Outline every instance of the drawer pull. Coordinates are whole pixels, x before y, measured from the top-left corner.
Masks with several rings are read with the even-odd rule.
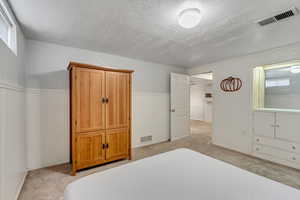
[[[294,146],[291,147],[293,148],[291,149],[296,150],[296,147]]]
[[[256,151],[259,151],[259,148],[257,146]]]
[[[258,137],[256,140],[258,143],[260,141]]]
[[[295,162],[296,158],[297,157],[292,157],[292,161],[293,159]]]

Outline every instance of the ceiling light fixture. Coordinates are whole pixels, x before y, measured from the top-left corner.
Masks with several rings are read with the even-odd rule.
[[[196,27],[200,22],[201,20],[201,13],[199,9],[197,8],[189,8],[180,12],[178,16],[178,21],[179,25],[183,27],[184,28],[188,29]]]
[[[294,74],[300,73],[300,66],[293,66],[290,68],[290,72]]]

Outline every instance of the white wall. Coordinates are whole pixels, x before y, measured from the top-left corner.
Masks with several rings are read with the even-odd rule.
[[[213,121],[212,120],[212,102],[208,102],[208,100],[212,100],[204,97],[206,93],[211,93],[212,87],[211,89],[212,84],[212,80],[201,79],[192,77],[191,80],[192,84],[190,87],[190,119],[195,120],[199,120],[209,122]]]
[[[23,89],[25,76],[24,75],[25,68],[24,63],[24,57],[26,41],[19,27],[17,27],[17,56],[8,48],[4,42],[0,39],[0,59],[1,63],[0,70],[0,200],[15,200],[22,186],[27,170],[25,128],[24,102],[25,102]],[[5,1],[5,5],[7,5]]]
[[[257,66],[262,65],[283,62],[300,58],[300,43],[294,44],[266,51],[245,56],[222,61],[198,67],[193,68],[189,70],[189,74],[203,73],[208,71],[212,71],[214,75],[213,84],[213,99],[214,103],[213,120],[213,141],[215,144],[246,153],[251,153],[251,137],[252,133],[251,129],[252,125],[252,69]],[[235,76],[241,78],[243,82],[243,86],[240,91],[232,93],[226,93],[220,90],[219,85],[221,81],[229,76]]]
[[[175,67],[141,61],[128,58],[68,47],[47,43],[30,40],[28,42],[27,73],[26,77],[27,89],[26,100],[27,98],[27,112],[28,154],[29,168],[33,169],[60,163],[68,162],[69,158],[69,91],[67,66],[70,61],[75,61],[85,63],[124,69],[131,69],[135,70],[133,77],[133,146],[138,146],[169,140],[169,80],[170,72],[185,73],[184,69]],[[153,141],[148,143],[140,143],[140,137],[145,135],[153,134]]]
[[[205,100],[204,99],[205,93],[204,88],[205,90],[204,85],[200,84],[190,85],[190,119],[195,120],[199,120],[203,121],[204,119]]]

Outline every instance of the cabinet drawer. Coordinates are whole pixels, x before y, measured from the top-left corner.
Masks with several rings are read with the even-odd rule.
[[[256,153],[260,153],[269,155],[275,158],[292,162],[300,164],[300,156],[294,153],[289,152],[274,148],[256,144],[256,145],[253,146],[253,151]]]
[[[285,141],[276,139],[268,138],[257,136],[254,137],[254,142],[255,144],[268,145],[268,146],[278,148],[283,150],[292,152],[300,154],[300,146],[299,144]]]

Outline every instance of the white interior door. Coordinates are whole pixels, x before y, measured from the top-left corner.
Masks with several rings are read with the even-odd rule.
[[[171,141],[174,140],[188,136],[190,132],[189,110],[190,106],[190,95],[189,76],[187,75],[181,74],[171,73],[171,127]]]

